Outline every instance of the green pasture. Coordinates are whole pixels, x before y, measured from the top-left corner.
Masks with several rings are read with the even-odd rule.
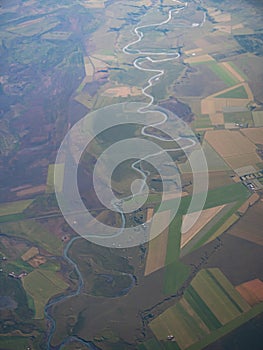
[[[55,235],[49,231],[42,225],[36,221],[32,220],[23,221],[6,223],[0,224],[0,232],[10,235],[24,238],[48,251],[49,252],[54,255],[60,255],[62,252],[62,243],[60,239]]]
[[[23,285],[27,293],[32,297],[34,301],[35,311],[35,319],[42,319],[44,316],[44,308],[50,298],[55,295],[61,293],[68,288],[68,284],[64,282],[60,276],[56,273],[52,271],[44,270],[40,268],[35,270],[28,275],[23,279]]]
[[[233,76],[232,75],[229,71],[224,68],[216,63],[215,61],[210,61],[212,62],[206,62],[206,63],[211,71],[213,71],[225,84],[229,86],[233,86],[239,83],[238,79]]]
[[[8,202],[0,204],[0,217],[4,216],[8,216],[22,213],[33,201],[33,199],[28,199],[30,200],[21,200],[13,202]]]
[[[242,111],[244,112],[236,112],[224,113],[224,119],[225,123],[236,123],[245,125],[247,124],[250,126],[254,126],[254,123],[251,112],[247,111]],[[263,117],[263,114],[262,115]]]
[[[218,98],[232,98],[243,99],[247,99],[248,97],[247,93],[244,87],[245,86],[240,86],[236,88],[235,88],[221,94],[216,95],[215,97]]]

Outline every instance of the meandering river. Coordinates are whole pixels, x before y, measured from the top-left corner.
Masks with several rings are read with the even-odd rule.
[[[146,86],[142,88],[142,94],[149,99],[149,103],[137,110],[138,113],[156,113],[156,111],[150,108],[154,103],[154,98],[151,94],[147,92],[160,77],[164,74],[164,70],[160,69],[151,69],[143,67],[142,64],[147,61],[154,64],[158,64],[169,61],[178,59],[181,54],[167,51],[157,52],[145,51],[132,48],[140,42],[141,42],[144,36],[143,29],[158,27],[169,23],[173,19],[173,14],[177,14],[188,6],[188,3],[183,3],[176,0],[172,0],[179,4],[175,9],[170,9],[166,19],[158,23],[144,25],[138,26],[134,29],[134,33],[137,37],[137,39],[129,43],[123,48],[123,52],[128,55],[135,55],[140,56],[135,59],[133,63],[133,67],[141,71],[154,73],[147,82]],[[55,305],[80,294],[84,283],[82,275],[76,263],[68,255],[69,250],[74,242],[82,237],[78,236],[71,239],[65,247],[63,254],[65,259],[76,271],[78,278],[78,285],[77,289],[69,294],[52,298],[45,307],[45,316],[48,322],[47,341],[47,350],[53,349],[60,350],[68,343],[72,341],[76,341],[86,345],[88,349],[99,350],[93,343],[77,337],[66,337],[61,344],[55,347],[51,345],[51,341],[56,329],[56,320],[52,317],[51,308]],[[140,188],[138,194],[142,192],[146,183],[148,172],[142,170],[136,167],[142,160],[145,160],[150,157],[158,156],[160,153],[170,151],[178,151],[178,149],[164,149],[160,152],[151,154],[144,158],[134,162],[131,167],[140,174],[143,180]],[[170,142],[178,141],[180,137],[174,140],[168,140],[159,136],[148,133],[146,128],[160,126],[166,122],[168,117],[163,111],[159,111],[161,117],[163,118],[157,123],[143,127],[141,131],[142,135],[163,141]],[[120,229],[118,235],[122,233],[126,223],[125,215],[121,210],[120,202],[116,202],[115,207],[121,215],[122,220],[122,224]],[[188,139],[189,144],[179,150],[190,148],[196,143],[193,139]],[[134,283],[133,277],[131,280],[131,287],[125,290],[125,294],[133,287]],[[151,56],[155,57],[160,56],[160,59],[153,59]],[[130,196],[123,199],[126,200],[132,197]],[[203,21],[200,25],[203,25]]]

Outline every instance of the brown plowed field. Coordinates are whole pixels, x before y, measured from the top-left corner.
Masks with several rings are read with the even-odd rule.
[[[250,281],[249,281],[240,285],[236,287],[236,289],[241,295],[248,303],[248,304],[252,306],[259,303],[263,301],[263,282],[259,279],[255,279]]]

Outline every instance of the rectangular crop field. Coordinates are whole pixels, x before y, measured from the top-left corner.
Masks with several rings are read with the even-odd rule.
[[[181,242],[181,248],[182,248],[194,237],[195,237],[198,232],[206,225],[223,209],[225,205],[221,205],[216,207],[203,210],[197,214],[199,214],[198,220],[195,223],[188,231],[183,234],[182,233]],[[188,219],[192,220],[191,219],[192,216],[194,220],[193,214],[194,215],[196,215],[196,211],[195,213],[190,213],[186,215],[183,216],[183,224]]]
[[[252,142],[256,145],[258,144],[263,145],[263,127],[259,127],[261,128],[254,128],[242,129],[242,134],[243,134]]]
[[[149,242],[149,245],[146,263],[145,271],[145,275],[151,274],[153,272],[161,268],[165,265],[166,252],[167,248],[169,226],[163,230],[161,228],[166,226],[170,219],[170,210],[156,214],[154,217],[151,226],[150,236],[157,236]],[[157,235],[158,230],[162,231],[161,234]]]
[[[215,130],[211,131],[207,131],[205,135],[205,139],[214,149],[225,161],[232,169],[240,168],[240,167],[249,165],[256,166],[261,160],[257,153],[255,144],[251,141],[245,136],[239,131],[221,130]],[[252,132],[248,135],[254,139],[257,138],[257,141],[263,137]],[[251,130],[250,128],[245,130]]]
[[[253,112],[252,112],[254,123],[256,127],[258,127],[263,126],[263,111],[255,111]]]
[[[238,112],[224,113],[224,117],[225,123],[236,123],[245,125],[248,123],[249,126],[253,126],[254,123],[253,122],[252,115],[250,111],[245,111],[241,112]]]
[[[233,294],[232,286],[227,280],[228,284],[223,286],[218,279],[220,277],[215,278],[209,270],[201,270],[193,281],[191,285],[203,300],[216,317],[223,325],[229,322],[239,316],[244,311],[236,301],[237,297],[230,295]]]
[[[236,85],[239,81],[236,77],[231,74],[227,69],[217,63],[212,61],[213,62],[207,62],[209,68],[223,81],[229,86],[231,86]]]
[[[236,289],[240,294],[248,303],[248,304],[252,306],[257,304],[263,301],[263,282],[259,279],[255,279],[250,281],[249,281],[242,284],[236,287]]]
[[[46,193],[51,193],[55,191],[54,179],[54,175],[55,171],[56,170],[58,177],[57,186],[56,190],[59,192],[61,192],[63,188],[64,176],[64,164],[50,164],[48,168],[48,172],[46,188]]]
[[[34,201],[31,199],[28,200],[23,200],[12,202],[8,202],[0,204],[0,216],[3,216],[21,213]]]
[[[200,327],[200,320],[197,314],[191,310],[193,313],[190,315],[181,301],[167,310],[154,320],[150,323],[150,327],[154,334],[158,340],[166,340],[168,334],[173,334],[178,344],[181,349],[185,349],[196,342],[201,338],[208,334],[208,331],[203,328],[203,323]]]
[[[226,92],[220,93],[222,94],[218,94],[214,97],[219,98],[234,98],[243,99],[247,99],[248,97],[247,93],[243,85],[241,85]]]

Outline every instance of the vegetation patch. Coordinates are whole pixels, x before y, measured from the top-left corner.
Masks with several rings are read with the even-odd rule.
[[[247,99],[248,97],[247,93],[243,85],[238,87],[221,94],[215,95],[215,98],[232,98]]]
[[[30,200],[22,200],[13,202],[9,202],[1,204],[0,205],[0,217],[5,216],[7,216],[15,214],[19,214],[23,212],[33,201],[33,199],[28,199]]]
[[[61,253],[62,249],[62,243],[60,239],[37,222],[33,220],[28,221],[24,221],[8,223],[4,223],[0,225],[0,232],[8,235],[20,237],[28,240],[34,243],[43,248],[49,252],[57,256]]]
[[[237,78],[233,77],[233,75],[227,70],[222,66],[218,64],[215,62],[208,62],[206,63],[210,69],[211,70],[227,85],[229,86],[233,86],[237,84],[239,82]]]
[[[50,298],[55,295],[64,292],[68,286],[57,273],[41,269],[37,269],[32,272],[23,279],[23,285],[27,293],[33,298],[35,307],[35,319],[44,319],[44,310],[45,306]]]

